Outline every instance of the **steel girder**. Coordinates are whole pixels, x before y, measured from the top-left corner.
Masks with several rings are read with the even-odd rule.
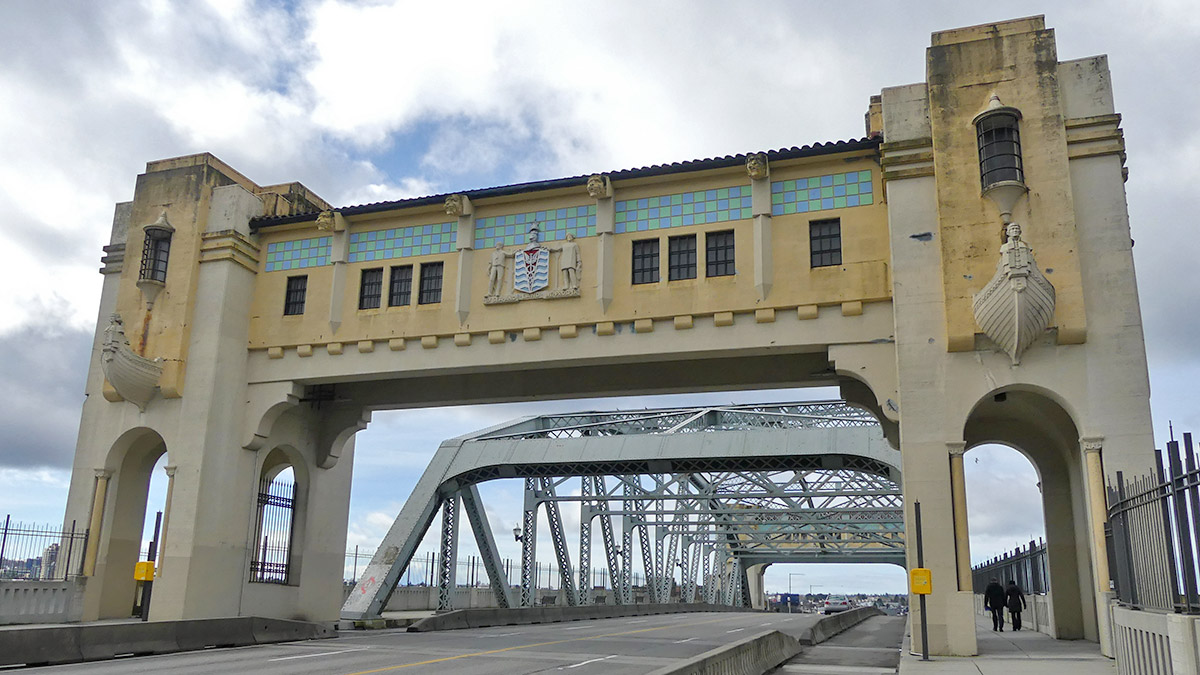
[[[439,569],[439,605],[452,606],[454,546],[457,542],[458,502],[466,509],[498,601],[503,605],[510,592],[489,532],[475,485],[494,478],[525,478],[520,606],[534,605],[538,508],[545,508],[567,603],[593,603],[591,561],[592,520],[598,518],[615,602],[633,602],[634,532],[638,540],[649,599],[669,602],[677,582],[681,601],[719,598],[740,605],[746,598],[745,568],[758,562],[873,561],[903,563],[903,527],[899,488],[899,453],[888,446],[871,415],[838,401],[805,404],[656,410],[631,413],[588,413],[527,418],[471,436],[447,441],[435,456],[342,611],[345,618],[377,617],[440,506],[443,512],[442,565]],[[579,569],[573,569],[560,509],[562,502],[580,503]],[[614,517],[621,518],[621,547],[616,546]],[[712,556],[718,557],[718,570],[712,572]],[[565,484],[579,479],[579,490]]]

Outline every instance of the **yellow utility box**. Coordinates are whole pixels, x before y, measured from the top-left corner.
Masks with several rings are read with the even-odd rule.
[[[134,577],[136,581],[153,581],[155,571],[154,562],[148,561],[136,563]]]
[[[915,568],[910,571],[910,585],[911,593],[918,595],[927,595],[932,593],[932,579],[931,570],[927,568]]]

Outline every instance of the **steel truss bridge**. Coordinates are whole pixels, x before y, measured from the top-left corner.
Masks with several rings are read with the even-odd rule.
[[[539,510],[545,516],[564,594],[570,606],[596,602],[592,581],[593,542],[598,537],[611,578],[615,603],[634,603],[633,569],[640,566],[646,577],[645,593],[651,602],[749,604],[747,569],[755,564],[795,562],[884,562],[904,565],[904,525],[899,479],[900,453],[890,447],[873,415],[840,401],[583,413],[527,417],[442,443],[342,610],[343,619],[377,618],[439,511],[441,516],[438,576],[440,609],[452,609],[461,513],[467,516],[498,604],[503,608],[534,605]],[[520,587],[509,587],[477,486],[481,482],[503,478],[524,479],[524,504],[520,537],[522,548]],[[574,552],[564,526],[562,503],[579,503],[580,519]]]

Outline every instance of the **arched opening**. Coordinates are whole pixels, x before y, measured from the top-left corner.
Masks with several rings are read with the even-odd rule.
[[[251,546],[252,552],[248,580],[253,583],[297,585],[302,557],[307,485],[304,464],[290,448],[277,447],[265,456],[260,472],[256,496],[255,525]]]
[[[167,453],[165,441],[156,431],[139,427],[123,434],[110,450],[105,470],[110,474],[97,479],[97,491],[106,480],[105,508],[99,534],[99,549],[95,567],[94,582],[99,584],[99,618],[122,618],[132,615],[137,597],[138,583],[134,577],[135,564],[146,557],[147,545],[143,538],[146,528],[152,474],[156,465]],[[155,513],[165,500],[165,492],[156,492]],[[149,520],[153,527],[152,515]]]
[[[1030,461],[1039,478],[1045,537],[1045,567],[1048,628],[1044,631],[1060,639],[1099,639],[1091,566],[1083,468],[1080,455],[1078,430],[1070,414],[1049,393],[1019,389],[993,391],[975,406],[964,427],[964,439],[968,449],[983,445],[1000,444],[1016,449]],[[994,508],[1004,510],[1004,502],[995,499]]]

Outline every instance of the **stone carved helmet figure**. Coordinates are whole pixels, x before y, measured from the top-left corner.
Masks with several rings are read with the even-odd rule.
[[[768,177],[768,167],[766,153],[754,153],[746,156],[746,168],[750,177],[754,179],[762,179]]]
[[[587,191],[592,198],[599,199],[607,196],[607,190],[605,176],[598,174],[593,174],[587,180]]]
[[[453,194],[446,197],[444,204],[445,212],[449,215],[462,215],[463,209],[462,195]]]
[[[1020,240],[1022,231],[1020,225],[1014,221],[1007,224],[1005,229],[1008,241]]]

